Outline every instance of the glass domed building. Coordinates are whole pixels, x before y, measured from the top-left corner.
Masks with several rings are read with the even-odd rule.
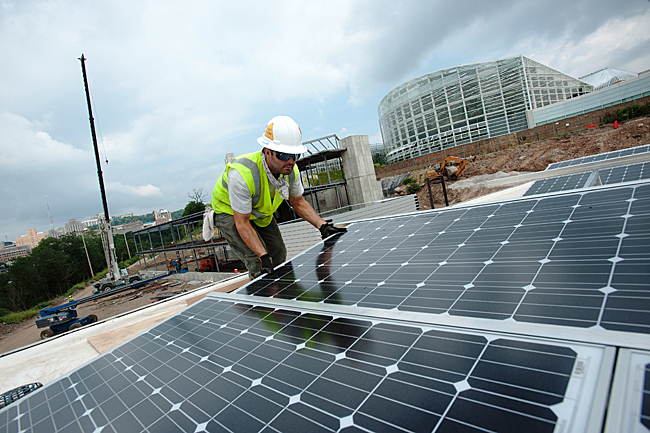
[[[458,66],[429,73],[411,80],[392,90],[380,102],[378,110],[381,131],[388,163],[411,158],[435,151],[483,139],[520,131],[527,129],[526,111],[569,99],[593,91],[593,86],[526,57],[516,56],[497,60]]]

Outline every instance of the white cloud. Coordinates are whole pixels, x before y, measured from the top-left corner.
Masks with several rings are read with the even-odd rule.
[[[383,143],[383,138],[382,140],[381,132],[376,132],[375,134],[369,135],[369,143],[372,144]]]
[[[536,43],[542,49],[533,57],[537,60],[576,77],[585,75],[607,66],[626,69],[637,72],[650,68],[650,52],[627,59],[621,54],[650,44],[650,8],[645,13],[624,19],[616,19],[607,22],[592,32],[577,40],[569,40],[561,38]],[[536,44],[535,38],[529,38],[516,45],[520,51],[528,49]]]
[[[48,167],[79,164],[88,154],[68,144],[55,140],[47,133],[39,129],[38,122],[33,122],[21,116],[5,112],[0,112],[0,164],[5,172],[16,173],[28,167],[43,169]]]
[[[126,185],[119,182],[107,182],[106,187],[107,193],[131,196],[135,198],[150,197],[162,197],[163,195],[160,188],[151,184],[134,186],[130,185]]]

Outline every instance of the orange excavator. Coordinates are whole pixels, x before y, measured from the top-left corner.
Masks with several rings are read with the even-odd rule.
[[[433,183],[439,183],[443,180],[456,180],[461,174],[468,162],[468,160],[452,156],[448,156],[441,162],[439,167],[432,170],[427,171],[427,178]]]

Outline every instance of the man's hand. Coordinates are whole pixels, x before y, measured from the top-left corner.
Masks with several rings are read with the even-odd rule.
[[[319,229],[321,233],[322,239],[325,239],[334,234],[339,233],[343,233],[347,232],[347,228],[338,228],[331,224],[326,222],[325,224],[321,225]]]
[[[259,257],[259,259],[261,263],[261,272],[264,273],[271,274],[274,270],[271,257],[270,258],[269,254],[264,254],[263,256]]]

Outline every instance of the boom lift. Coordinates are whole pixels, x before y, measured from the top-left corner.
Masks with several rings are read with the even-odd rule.
[[[47,328],[40,332],[41,339],[45,339],[57,334],[78,328],[85,325],[96,322],[98,319],[96,315],[90,315],[79,319],[76,309],[79,302],[74,301],[56,307],[42,309],[39,313],[40,317],[36,319],[37,328]]]

